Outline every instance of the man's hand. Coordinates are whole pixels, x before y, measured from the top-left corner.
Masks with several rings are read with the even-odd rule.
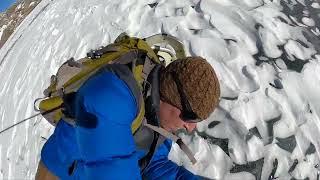
[[[37,174],[36,172],[35,180],[58,180],[58,178],[49,171],[42,162],[41,160],[38,165]]]

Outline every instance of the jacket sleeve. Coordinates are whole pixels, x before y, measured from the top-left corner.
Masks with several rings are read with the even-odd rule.
[[[69,175],[68,170],[73,162],[75,160],[80,158],[78,147],[76,141],[75,133],[75,129],[71,125],[67,124],[64,120],[60,120],[57,125],[53,133],[46,142],[43,147],[41,151],[41,160],[45,167],[52,173],[57,176],[61,179],[68,179]]]
[[[197,180],[202,178],[200,177],[195,175],[190,172],[183,167],[176,164],[168,159],[168,155],[170,151],[172,145],[172,141],[168,140],[166,140],[156,151],[152,158],[150,163],[146,169],[144,170],[143,175],[144,179],[151,180]]]
[[[53,135],[47,141],[42,150],[41,158],[47,168],[62,179],[135,179],[141,179],[138,163],[138,158],[135,152],[136,149],[131,131],[131,124],[137,113],[137,106],[134,98],[130,90],[126,84],[114,74],[110,72],[102,72],[86,81],[77,92],[75,103],[76,126],[72,127],[63,121],[60,121],[55,130]],[[77,162],[74,172],[71,177],[68,172],[75,159]]]

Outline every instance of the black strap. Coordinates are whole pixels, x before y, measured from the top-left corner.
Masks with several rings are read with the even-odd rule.
[[[162,67],[161,65],[156,65],[152,70],[149,75],[147,79],[149,86],[144,90],[148,91],[152,91],[150,92],[144,92],[145,104],[145,118],[147,119],[147,123],[155,126],[159,126],[159,106],[160,102],[159,89],[159,79],[160,81],[159,73]],[[143,172],[145,168],[149,165],[151,159],[157,147],[158,141],[160,136],[158,132],[154,131],[153,132],[153,140],[149,148],[149,150],[146,156],[139,160],[139,165],[141,168],[141,172]]]
[[[145,104],[145,116],[147,120],[147,123],[155,126],[159,126],[159,114],[160,96],[159,92],[160,82],[160,70],[161,70],[163,66],[159,64],[154,67],[150,73],[147,79],[147,84],[151,85],[145,90],[147,91],[151,91],[150,93],[146,92],[144,92]]]
[[[143,158],[139,160],[139,167],[141,168],[141,172],[143,172],[147,166],[148,166],[155,151],[157,146],[158,138],[159,140],[159,135],[158,133],[154,131],[153,136],[153,140],[151,145],[149,149],[149,151]]]
[[[65,117],[71,118],[75,118],[75,106],[76,92],[70,92],[72,93],[63,94],[63,106],[62,111]]]
[[[144,65],[147,55],[147,51],[144,51],[139,49],[138,52],[137,57],[136,66],[140,65]]]
[[[76,160],[74,161],[73,162],[68,169],[68,174],[69,176],[73,175],[73,174],[75,171],[77,165],[77,161]]]

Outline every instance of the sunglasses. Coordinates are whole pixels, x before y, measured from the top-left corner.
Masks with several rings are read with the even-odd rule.
[[[182,107],[181,113],[180,116],[181,119],[186,122],[195,123],[202,121],[202,119],[193,111],[185,93],[184,93],[181,82],[179,81],[177,73],[173,71],[172,73],[171,71],[171,75],[173,79],[174,80],[177,87],[180,98],[181,103]]]

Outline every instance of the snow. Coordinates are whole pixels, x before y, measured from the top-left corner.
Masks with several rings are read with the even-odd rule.
[[[21,3],[15,8],[15,11],[20,10],[23,6],[25,4]]]
[[[320,9],[320,4],[316,2],[313,2],[311,5],[313,8]]]
[[[36,5],[35,4],[35,2],[31,2],[29,5],[29,7]]]
[[[124,0],[115,1],[99,0],[88,1],[72,0],[61,0],[57,1],[43,0],[29,15],[16,30],[0,51],[0,118],[0,130],[34,114],[33,101],[42,95],[42,91],[48,84],[51,76],[65,60],[71,57],[78,59],[85,56],[88,51],[110,43],[122,32],[139,37],[144,37],[163,32],[173,35],[182,40],[189,55],[199,55],[205,57],[216,70],[221,86],[221,100],[219,106],[209,118],[197,125],[197,131],[190,135],[179,133],[195,153],[198,162],[194,166],[175,144],[169,155],[170,159],[197,174],[216,179],[255,179],[259,176],[263,179],[268,179],[271,175],[280,179],[303,178],[316,179],[320,169],[315,165],[320,164],[320,75],[320,50],[305,36],[306,26],[297,22],[296,18],[283,12],[280,1],[200,0],[157,1],[153,0],[128,1]],[[0,179],[33,179],[40,156],[41,147],[52,132],[54,128],[41,117],[37,117],[0,135]],[[318,20],[309,18],[301,21],[309,26]],[[253,164],[256,169],[242,168],[247,164]],[[304,4],[303,0],[294,3]],[[311,5],[316,8],[318,2]],[[292,167],[297,160],[297,165]],[[320,37],[314,36],[315,40]]]
[[[290,57],[293,59],[293,55],[294,56],[300,59],[307,60],[305,59],[310,59],[313,54],[315,54],[315,50],[313,49],[306,48],[302,46],[299,42],[293,40],[289,40],[285,45],[284,48]]]
[[[302,20],[303,23],[308,26],[315,26],[315,23],[313,19],[305,17],[303,17]]]
[[[3,25],[0,29],[0,39],[2,36],[3,32],[7,27],[7,25]]]

